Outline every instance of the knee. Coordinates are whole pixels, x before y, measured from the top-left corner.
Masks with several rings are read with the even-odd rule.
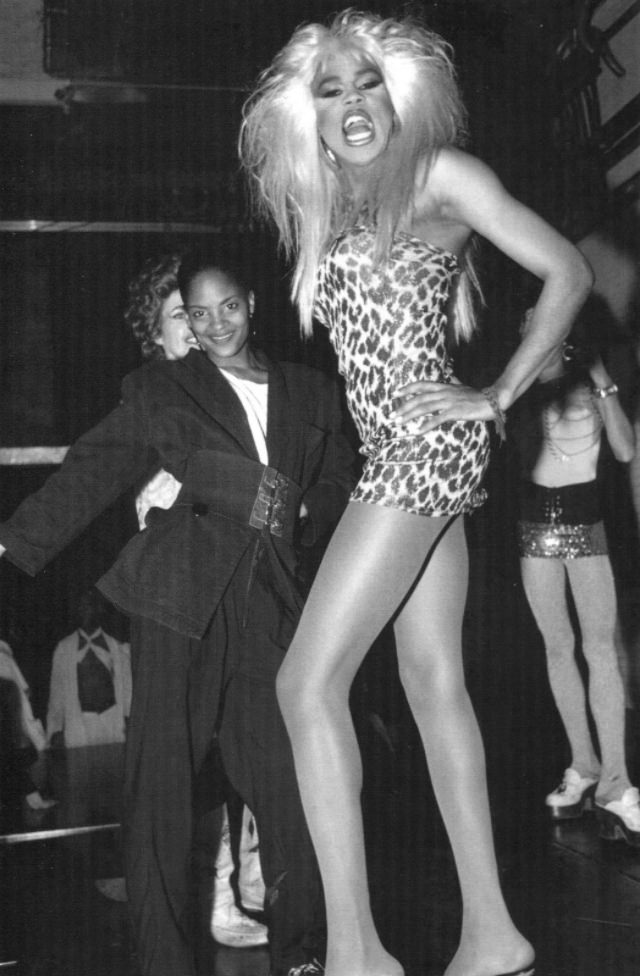
[[[585,656],[589,653],[600,654],[603,652],[615,655],[616,637],[616,622],[603,615],[601,619],[594,624],[592,623],[588,626],[584,626],[582,630],[582,645]]]
[[[300,669],[285,658],[276,677],[276,694],[279,707],[282,715],[288,728],[296,724],[304,715],[310,693],[310,682],[305,681]]]
[[[575,657],[575,639],[572,632],[543,635],[545,650],[547,661],[550,666],[560,666],[569,662],[573,664]]]
[[[593,633],[583,638],[582,649],[585,658],[592,673],[606,673],[619,668],[614,636],[612,632],[604,630],[600,633]]]
[[[428,704],[429,708],[433,709],[446,703],[447,707],[466,696],[466,686],[462,668],[451,666],[447,661],[444,655],[440,658],[426,655],[418,660],[412,659],[405,659],[399,662],[399,674],[408,702],[413,707],[420,704]]]
[[[339,712],[348,708],[351,679],[349,675],[345,675],[340,668],[334,670],[327,667],[316,666],[306,657],[298,659],[293,657],[284,659],[276,678],[276,694],[281,713],[289,733],[293,734],[299,728],[308,729],[311,722],[322,723],[330,713]]]
[[[286,658],[278,672],[276,678],[276,697],[282,714],[286,717],[289,711],[290,706],[296,701],[296,692],[298,684],[294,671],[287,664]]]

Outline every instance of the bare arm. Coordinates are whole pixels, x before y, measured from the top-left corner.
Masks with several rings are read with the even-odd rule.
[[[632,460],[635,454],[635,433],[632,425],[621,405],[617,393],[611,393],[603,398],[594,395],[595,406],[602,419],[608,441],[615,457],[618,461],[626,463]],[[592,381],[596,390],[609,390],[615,385],[599,356],[589,370]]]
[[[533,311],[529,330],[493,384],[500,407],[505,411],[531,385],[548,359],[563,341],[591,288],[593,277],[590,267],[579,251],[540,217],[509,194],[489,167],[473,157],[455,150],[444,150],[439,155],[430,174],[425,190],[431,205],[437,201],[442,221],[455,230],[478,233],[542,282],[541,293]],[[425,394],[399,410],[403,418],[438,411],[438,416],[424,424],[426,430],[447,419],[491,419],[492,412],[484,395],[468,387],[431,384],[427,394],[427,384],[413,384],[405,389],[407,393]]]

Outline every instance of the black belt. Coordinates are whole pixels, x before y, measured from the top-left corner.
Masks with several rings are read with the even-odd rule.
[[[200,451],[189,459],[182,488],[173,508],[166,511],[152,508],[147,517],[147,525],[170,517],[171,512],[189,506],[196,518],[212,514],[235,521],[291,542],[299,515],[302,490],[295,482],[276,469],[243,456],[210,451]]]
[[[520,519],[525,521],[574,525],[583,524],[594,524],[602,519],[598,483],[593,480],[588,482],[571,484],[555,487],[549,487],[526,481],[522,486],[520,502]]]
[[[267,528],[272,535],[279,537],[284,536],[287,517],[287,508],[290,491],[290,487],[297,487],[286,477],[273,468],[265,467],[248,523],[255,528]]]

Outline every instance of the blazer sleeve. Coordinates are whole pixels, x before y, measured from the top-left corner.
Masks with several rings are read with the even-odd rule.
[[[6,558],[30,575],[35,575],[106,508],[148,471],[152,456],[146,433],[147,425],[138,386],[132,375],[123,382],[123,400],[117,408],[73,445],[59,469],[47,479],[42,488],[25,499],[8,520],[0,524],[0,542],[6,549]]]
[[[345,508],[356,480],[355,456],[345,432],[345,420],[337,383],[323,376],[315,395],[317,423],[327,431],[326,443],[321,466],[317,478],[304,493],[303,500],[309,512],[309,517],[301,535],[301,543],[306,546],[312,546],[335,526]]]

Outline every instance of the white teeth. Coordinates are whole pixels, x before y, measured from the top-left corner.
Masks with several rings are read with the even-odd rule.
[[[355,125],[363,125],[371,128],[371,120],[366,116],[360,113],[352,113],[346,117],[343,123],[343,130],[346,132]]]

